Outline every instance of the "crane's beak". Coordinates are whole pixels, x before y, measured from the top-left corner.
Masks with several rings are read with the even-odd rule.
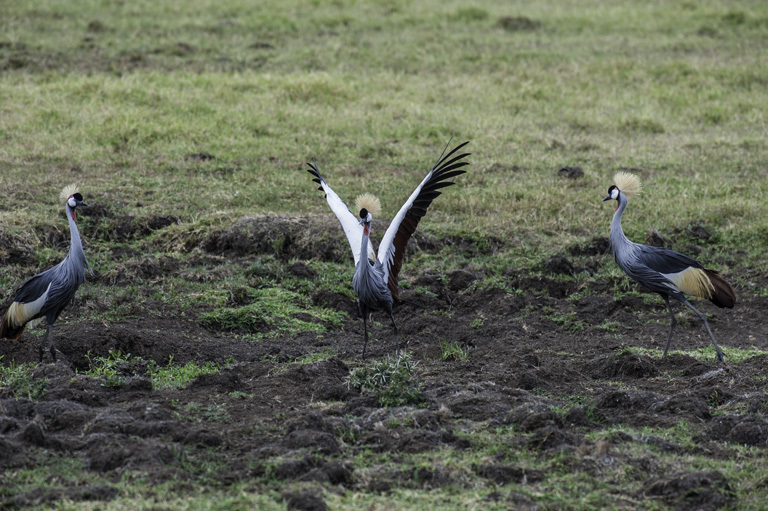
[[[366,217],[361,219],[359,223],[363,225],[364,227],[364,235],[368,236],[369,235],[371,220],[372,222],[372,217],[370,213],[368,213]]]
[[[605,197],[601,200],[604,202],[610,200],[611,200],[611,196],[609,195]]]
[[[369,236],[370,232],[370,222],[368,222],[364,219],[360,221],[360,224],[362,224],[364,228],[364,235]]]

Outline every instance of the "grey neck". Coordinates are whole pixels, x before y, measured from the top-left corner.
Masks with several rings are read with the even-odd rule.
[[[79,268],[87,267],[90,271],[90,266],[87,261],[83,248],[81,238],[75,221],[72,216],[73,209],[67,204],[65,207],[67,219],[69,223],[71,240],[70,245],[69,252],[67,257],[78,262],[79,262]]]
[[[628,199],[624,193],[620,191],[618,199],[618,205],[612,219],[610,234],[610,239],[612,244],[623,244],[630,243],[624,234],[621,224],[621,217],[628,203]]]

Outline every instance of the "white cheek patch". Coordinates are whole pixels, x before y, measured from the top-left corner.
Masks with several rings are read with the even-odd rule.
[[[615,200],[618,198],[619,192],[618,188],[614,188],[611,193],[611,197],[614,201]]]
[[[70,197],[68,200],[68,204],[71,208],[75,208],[77,204],[75,199],[73,198],[75,197]]]

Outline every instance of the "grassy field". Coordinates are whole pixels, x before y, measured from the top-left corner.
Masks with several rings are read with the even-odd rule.
[[[236,312],[288,317],[303,309],[309,320],[271,323],[269,331],[241,335],[252,340],[338,326],[343,318],[306,300],[310,284],[290,274],[276,258],[258,259],[243,275],[223,258],[215,269],[195,258],[212,233],[222,233],[244,218],[265,213],[295,219],[313,237],[331,212],[304,170],[313,157],[334,191],[349,201],[365,190],[381,196],[384,218],[392,217],[447,144],[470,140],[471,167],[434,205],[419,230],[435,239],[465,240],[478,249],[413,254],[403,271],[411,276],[432,268],[444,273],[466,267],[483,269],[486,287],[505,287],[504,276],[513,270],[536,275],[548,257],[607,234],[613,207],[601,202],[617,169],[638,172],[646,188],[624,214],[624,229],[630,239],[644,241],[652,229],[669,238],[700,224],[711,234],[695,257],[726,274],[746,297],[768,296],[768,276],[765,269],[768,219],[768,5],[761,0],[679,2],[651,1],[440,2],[432,0],[165,2],[103,0],[5,2],[0,19],[0,190],[0,288],[5,298],[22,278],[61,259],[68,237],[58,203],[59,189],[75,181],[95,212],[80,221],[88,256],[100,279],[79,292],[94,307],[84,307],[80,319],[107,324],[158,308],[218,324],[237,320]],[[231,509],[282,509],[283,483],[265,478],[223,489],[207,481],[192,492],[178,481],[152,486],[139,472],[104,482],[121,489],[107,509]],[[493,509],[483,488],[476,494],[449,485],[434,490],[398,489],[387,495],[361,492],[325,493],[332,509]],[[439,451],[393,460],[359,452],[358,475],[401,466],[403,471],[439,464],[458,482],[471,477],[466,468],[487,461],[514,431],[466,430],[478,450],[461,454]],[[611,489],[573,475],[556,462],[527,458],[516,462],[557,474],[529,496],[550,509],[600,509],[616,505]],[[8,483],[24,489],[56,477],[89,478],[89,472],[69,459],[15,473]],[[140,266],[145,257],[159,265],[189,265],[188,278],[148,276],[153,292],[114,282]],[[719,469],[735,481],[746,508],[758,510],[766,493],[742,466],[724,460]],[[351,259],[345,265],[312,259],[310,266],[323,277],[313,285],[350,295]],[[616,265],[604,265],[596,274],[574,277],[585,285],[622,276]],[[745,466],[765,470],[765,456],[744,447]],[[683,428],[658,434],[684,444],[693,436]],[[563,166],[580,166],[584,177],[572,180],[557,173]],[[232,296],[259,300],[249,309],[232,309]],[[64,499],[56,509],[105,508]],[[658,509],[629,499],[618,507]],[[690,454],[688,462],[707,469],[709,462]],[[580,329],[574,318],[550,316]],[[201,474],[207,461],[194,459]],[[624,473],[611,475],[622,486]]]

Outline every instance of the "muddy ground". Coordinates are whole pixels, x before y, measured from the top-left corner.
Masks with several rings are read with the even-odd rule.
[[[205,329],[195,317],[155,303],[139,316],[112,323],[78,320],[93,303],[76,299],[56,325],[61,359],[35,369],[35,377],[51,382],[37,401],[14,397],[7,388],[0,397],[0,467],[4,472],[33,465],[42,450],[80,459],[86,469],[116,481],[127,472],[142,471],[153,481],[193,481],[203,476],[201,460],[212,460],[227,468],[205,476],[224,486],[269,476],[287,483],[301,480],[332,491],[388,492],[394,488],[426,488],[482,482],[500,490],[492,495],[522,509],[536,509],[536,499],[504,488],[506,484],[545,484],[548,472],[512,465],[503,455],[466,468],[468,480],[439,467],[417,474],[393,471],[372,473],[355,467],[354,455],[366,451],[397,456],[445,448],[472,449],[472,439],[463,433],[512,424],[520,433],[509,449],[528,449],[543,460],[560,452],[573,457],[574,468],[599,477],[605,467],[618,462],[634,468],[635,493],[627,496],[617,484],[616,503],[655,499],[680,509],[713,509],[736,504],[734,484],[718,471],[671,471],[661,457],[666,453],[699,455],[716,461],[732,457],[734,444],[768,447],[768,396],[764,384],[766,357],[758,354],[737,365],[728,359],[729,348],[768,347],[767,301],[737,289],[741,299],[734,310],[722,310],[700,302],[727,357],[724,364],[679,353],[663,358],[626,353],[626,347],[663,348],[669,322],[663,301],[630,294],[616,300],[613,282],[597,279],[579,299],[568,298],[582,291],[584,279],[563,279],[562,274],[594,271],[612,262],[605,238],[597,238],[562,255],[542,262],[538,272],[508,272],[503,279],[514,292],[476,286],[484,276],[482,269],[462,269],[445,275],[429,270],[414,275],[405,264],[403,278],[412,284],[402,296],[413,303],[395,310],[403,340],[416,361],[425,401],[422,406],[383,408],[372,394],[349,386],[350,369],[360,366],[362,323],[349,296],[328,291],[314,293],[313,302],[350,313],[342,328],[252,343],[229,333]],[[315,279],[305,263],[308,254],[321,254],[323,260],[348,263],[345,243],[332,235],[322,250],[305,250],[300,240],[278,246],[263,237],[269,232],[290,233],[290,218],[243,219],[227,229],[190,243],[196,267],[246,269],[265,252],[279,258],[291,272]],[[107,356],[113,349],[162,364],[212,361],[225,365],[219,374],[201,376],[182,390],[154,390],[139,366],[123,368],[127,380],[121,387],[110,387],[81,373],[91,364],[85,355]],[[96,275],[96,282],[150,287],[169,275],[200,276],[171,257],[148,260],[128,249],[113,254],[125,263],[122,275]],[[0,495],[0,509],[33,506],[64,500],[111,500],[119,491],[110,485],[70,487],[54,484],[50,489]],[[671,428],[683,420],[695,431],[695,445],[679,445],[656,436],[615,432],[615,426]],[[18,342],[0,342],[2,364],[37,361],[37,339],[27,331]],[[424,234],[412,248],[436,253],[450,243],[452,250],[499,250],[495,239],[481,245],[462,239],[437,240]],[[689,351],[709,344],[699,323],[681,319],[672,348]],[[395,340],[386,318],[376,315],[369,359],[392,354]],[[322,494],[287,493],[284,498],[295,509],[322,509]],[[467,360],[442,360],[440,343],[455,342],[468,351]],[[331,348],[336,356],[313,364],[291,365],[290,361]],[[104,231],[125,239],[144,235],[133,223]],[[624,442],[647,446],[636,456],[615,453]],[[5,258],[22,269],[36,269],[22,254]],[[607,432],[598,443],[586,437],[601,430]],[[176,221],[169,219],[155,224],[154,232]],[[750,281],[765,286],[765,276],[753,275]],[[91,222],[105,221],[95,212]],[[640,325],[637,314],[650,321]]]

